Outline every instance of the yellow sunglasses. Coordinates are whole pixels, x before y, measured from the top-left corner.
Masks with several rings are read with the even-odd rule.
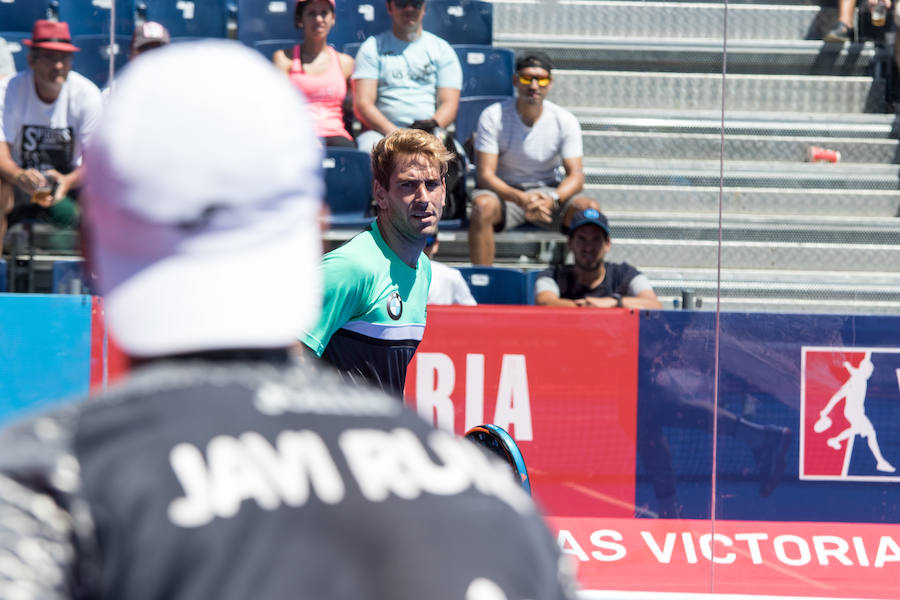
[[[551,78],[547,77],[542,78],[519,75],[518,78],[519,82],[523,85],[530,86],[533,81],[537,81],[538,85],[541,87],[545,87],[550,84]]]

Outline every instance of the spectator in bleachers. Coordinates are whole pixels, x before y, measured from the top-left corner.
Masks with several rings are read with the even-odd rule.
[[[439,261],[434,258],[439,248],[440,243],[436,233],[427,238],[424,252],[431,261],[432,277],[427,300],[427,304],[449,305],[453,304],[466,305],[476,305],[477,303],[460,271]]]
[[[354,69],[354,59],[348,55],[337,51],[327,44],[327,38],[335,23],[335,10],[334,0],[301,0],[296,3],[293,17],[295,26],[303,31],[303,41],[289,48],[276,50],[271,58],[276,67],[287,75],[295,86],[306,96],[311,111],[314,116],[318,135],[327,146],[357,147],[345,125],[343,107],[348,88],[348,81]]]
[[[31,39],[23,42],[29,48],[28,69],[0,83],[0,180],[0,197],[2,213],[0,220],[0,240],[5,233],[6,228],[20,220],[42,221],[68,228],[77,226],[78,210],[71,193],[79,186],[81,178],[81,156],[83,145],[96,126],[101,110],[100,90],[88,79],[71,70],[73,53],[80,49],[72,44],[68,23],[39,20],[34,23]]]
[[[14,58],[8,44],[4,38],[0,36],[0,81],[15,74],[16,70]]]
[[[857,0],[838,0],[838,20],[834,25],[823,37],[823,41],[831,43],[841,43],[853,41],[854,37],[853,19],[857,4]],[[892,0],[865,0],[868,6],[870,15],[873,8],[880,2],[885,5],[886,10],[890,10],[892,6]]]
[[[435,133],[437,128],[445,128],[456,119],[462,85],[462,71],[455,50],[444,40],[424,30],[422,24],[426,8],[424,0],[387,0],[387,9],[392,19],[392,29],[368,38],[361,46],[356,57],[356,66],[352,77],[354,111],[366,130],[356,138],[359,149],[370,151],[377,141],[398,128],[409,127]]]
[[[137,57],[149,51],[163,47],[169,44],[171,41],[170,33],[162,24],[154,21],[144,21],[135,27],[130,44],[129,57],[129,61],[133,60]],[[108,102],[110,93],[115,86],[115,80],[101,91],[104,104]]]
[[[834,25],[823,37],[823,41],[833,43],[841,43],[850,41],[854,38],[853,20],[854,12],[856,8],[857,0],[838,0],[838,20]]]
[[[451,154],[435,136],[419,130],[399,129],[378,141],[372,152],[373,190],[378,216],[369,227],[348,242],[326,254],[322,262],[324,289],[323,311],[318,323],[300,335],[300,340],[313,352],[353,380],[367,381],[402,399],[407,368],[424,333],[428,290],[431,279],[430,261],[423,253],[427,237],[435,234],[442,214],[446,189],[445,178]]]
[[[606,217],[593,207],[576,213],[571,223],[568,236],[568,245],[573,255],[574,265],[558,265],[540,274],[535,283],[535,304],[546,306],[570,306],[608,308],[622,307],[634,309],[662,309],[661,305],[648,279],[635,268],[627,263],[611,263],[604,260],[611,246],[610,228]]]
[[[166,27],[160,23],[153,21],[144,21],[136,26],[132,36],[130,47],[129,60],[132,60],[139,55],[151,50],[160,48],[169,44],[171,40],[170,34]]]
[[[477,186],[471,195],[472,199],[469,232],[470,259],[474,265],[492,265],[495,254],[494,232],[508,230],[529,222],[546,228],[565,229],[575,212],[591,207],[599,210],[599,205],[592,199],[581,194],[584,185],[582,136],[578,121],[572,113],[545,99],[552,86],[551,61],[544,53],[532,52],[517,57],[514,79],[516,97],[490,105],[481,113],[475,139]],[[559,181],[558,170],[561,165],[566,175]]]

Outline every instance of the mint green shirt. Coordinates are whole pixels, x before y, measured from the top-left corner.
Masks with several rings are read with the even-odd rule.
[[[387,390],[402,394],[408,364],[423,336],[426,320],[426,301],[431,278],[431,266],[428,257],[421,253],[415,268],[410,267],[394,253],[381,236],[377,222],[373,222],[366,230],[324,256],[321,265],[323,280],[323,309],[318,323],[301,336],[300,340],[317,354],[353,379],[359,375]]]

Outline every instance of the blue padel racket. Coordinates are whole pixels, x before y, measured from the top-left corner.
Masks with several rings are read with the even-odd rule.
[[[491,424],[484,424],[472,428],[464,434],[466,438],[486,448],[509,464],[515,478],[530,496],[531,492],[530,481],[524,459],[522,454],[513,438],[501,427]]]

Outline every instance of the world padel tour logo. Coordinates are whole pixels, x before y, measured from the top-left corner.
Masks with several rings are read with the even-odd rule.
[[[900,348],[842,348],[802,347],[801,401],[800,480],[887,481],[900,481]]]

